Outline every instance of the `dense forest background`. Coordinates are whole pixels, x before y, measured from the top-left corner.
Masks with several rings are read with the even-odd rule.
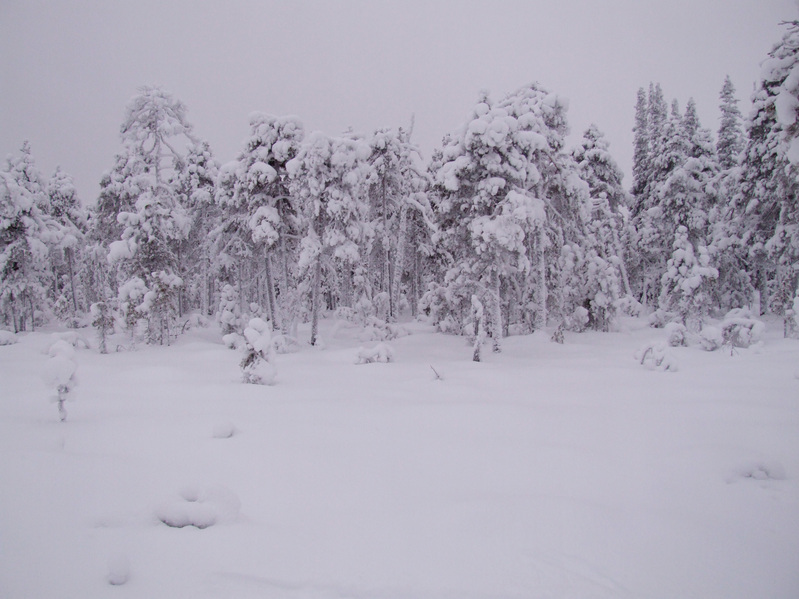
[[[765,60],[749,116],[742,116],[731,79],[724,79],[720,92],[721,125],[715,133],[701,125],[693,101],[669,103],[660,84],[648,84],[635,99],[633,186],[628,190],[599,127],[588,127],[578,147],[566,148],[566,102],[537,83],[496,99],[481,93],[467,121],[425,161],[412,140],[412,127],[378,130],[369,135],[306,133],[298,118],[251,114],[249,135],[235,160],[220,165],[208,143],[195,133],[183,104],[162,88],[146,87],[128,104],[120,130],[121,146],[102,179],[98,199],[79,198],[70,176],[59,169],[48,179],[39,172],[27,142],[0,172],[0,321],[16,333],[55,319],[74,327],[92,324],[101,334],[124,329],[133,341],[168,344],[189,326],[218,318],[226,335],[242,335],[250,317],[266,319],[290,343],[298,343],[298,324],[311,322],[310,343],[318,344],[318,320],[326,312],[365,325],[387,328],[402,317],[425,315],[442,331],[473,337],[476,360],[485,342],[500,352],[503,337],[549,328],[561,340],[563,330],[612,330],[619,314],[647,315],[655,327],[673,322],[697,334],[712,319],[731,313],[782,315],[785,336],[796,335],[799,306],[799,22],[792,22]]]

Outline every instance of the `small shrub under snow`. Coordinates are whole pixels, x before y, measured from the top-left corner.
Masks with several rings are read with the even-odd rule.
[[[45,367],[44,376],[45,383],[58,394],[53,399],[58,404],[59,417],[62,422],[66,420],[67,414],[64,404],[70,392],[76,384],[75,373],[77,369],[77,364],[75,358],[75,349],[71,344],[62,339],[57,339],[48,349],[49,359]]]
[[[677,361],[663,342],[653,342],[643,346],[636,352],[634,356],[639,363],[649,369],[654,370],[675,372],[678,370]]]
[[[383,363],[388,363],[393,361],[393,351],[391,347],[384,343],[381,343],[372,348],[359,348],[357,355],[357,364],[364,364],[380,362]]]
[[[4,330],[0,330],[0,346],[11,345],[17,343],[17,336],[13,332]]]
[[[687,345],[687,330],[685,326],[679,323],[671,322],[666,324],[664,328],[667,338],[668,345],[672,347],[679,347]]]

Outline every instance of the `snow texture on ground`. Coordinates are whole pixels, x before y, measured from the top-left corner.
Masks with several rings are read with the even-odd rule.
[[[668,347],[678,371],[647,370],[633,356],[642,345],[665,342],[665,333],[631,320],[622,333],[567,334],[565,345],[549,342],[549,333],[507,338],[502,353],[475,364],[465,339],[437,334],[423,324],[407,324],[410,335],[392,341],[392,362],[358,365],[362,332],[345,323],[323,322],[324,350],[304,346],[296,353],[275,356],[275,386],[242,384],[239,353],[226,348],[214,330],[193,330],[171,348],[151,347],[102,355],[95,349],[76,348],[80,382],[70,395],[68,421],[61,424],[42,377],[52,332],[19,334],[16,344],[0,347],[0,596],[10,599],[36,597],[111,597],[352,599],[627,598],[796,598],[799,591],[799,341],[781,339],[779,322],[769,323],[762,346],[706,352],[696,347]]]

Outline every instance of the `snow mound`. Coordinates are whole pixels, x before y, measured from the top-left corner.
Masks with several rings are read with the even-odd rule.
[[[238,496],[228,489],[220,485],[216,485],[203,489],[199,489],[195,487],[186,487],[180,493],[180,498],[165,503],[155,509],[155,517],[161,522],[172,528],[182,528],[190,526],[200,529],[204,529],[217,524],[235,521],[238,517],[241,505]]]
[[[372,348],[366,348],[362,347],[358,349],[356,364],[366,364],[378,362],[387,363],[394,361],[394,354],[391,347],[384,343],[381,343]]]
[[[118,554],[113,556],[109,559],[107,580],[110,585],[115,586],[123,585],[128,582],[130,575],[130,565],[127,556],[123,554]]]
[[[9,331],[4,330],[0,330],[0,346],[11,345],[17,343],[17,336],[13,333]]]

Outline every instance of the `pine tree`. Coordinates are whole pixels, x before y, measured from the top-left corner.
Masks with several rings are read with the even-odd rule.
[[[130,326],[140,319],[147,320],[147,342],[169,344],[171,337],[176,334],[175,321],[179,313],[178,292],[183,283],[179,275],[178,247],[188,234],[189,219],[180,201],[178,174],[185,165],[185,158],[176,150],[177,142],[194,141],[191,125],[186,120],[184,105],[159,88],[145,87],[128,105],[121,132],[132,176],[122,181],[130,195],[136,198],[132,211],[119,213],[117,219],[124,228],[120,239],[109,246],[109,259],[118,266],[120,279],[120,304],[127,308],[126,320]]]

